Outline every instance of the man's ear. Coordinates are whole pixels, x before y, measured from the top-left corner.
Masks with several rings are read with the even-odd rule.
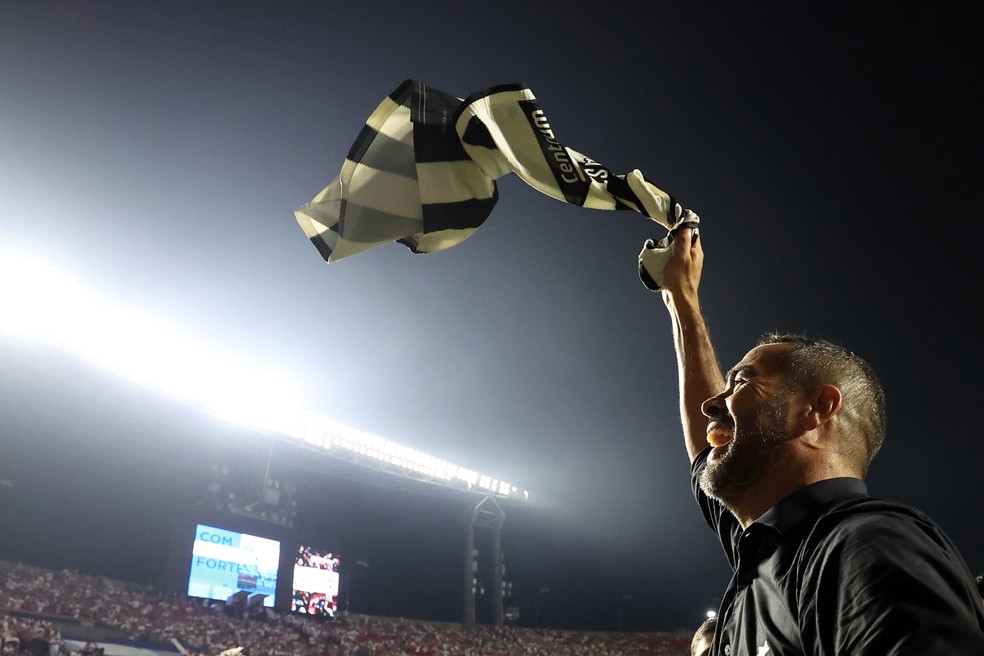
[[[817,428],[826,423],[840,411],[842,403],[842,395],[838,387],[828,384],[820,386],[814,390],[811,400],[811,405],[807,414],[804,418],[804,429],[808,431]]]

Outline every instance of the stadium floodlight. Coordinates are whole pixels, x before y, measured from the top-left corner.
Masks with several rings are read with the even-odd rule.
[[[288,378],[272,371],[258,368],[190,339],[151,314],[118,305],[89,290],[74,277],[60,272],[45,263],[14,252],[0,251],[0,333],[41,340],[137,384],[199,408],[226,421],[267,432],[280,434],[326,451],[329,455],[391,473],[398,473],[417,480],[507,497],[520,491],[514,485],[340,423],[300,407]]]
[[[0,327],[11,333],[39,339],[113,373],[173,398],[189,402],[218,417],[264,430],[275,430],[292,411],[293,390],[286,378],[271,371],[258,369],[193,341],[151,314],[115,304],[84,287],[76,279],[19,254],[0,252],[0,307],[4,308],[0,321]]]

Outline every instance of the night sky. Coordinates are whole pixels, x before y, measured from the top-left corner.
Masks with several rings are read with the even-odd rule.
[[[503,537],[509,579],[524,622],[597,629],[633,628],[691,629],[718,603],[729,577],[726,561],[689,496],[689,471],[678,425],[676,372],[669,321],[659,295],[644,290],[635,268],[639,249],[663,229],[635,213],[586,210],[550,199],[512,175],[499,181],[500,201],[485,225],[459,247],[422,256],[394,243],[327,265],[300,230],[292,214],[334,178],[363,123],[382,98],[408,77],[459,97],[502,83],[524,83],[534,91],[560,142],[622,173],[637,168],[700,215],[706,256],[701,297],[723,368],[737,362],[763,331],[805,332],[844,344],[870,360],[882,378],[889,404],[888,438],[868,477],[871,493],[925,509],[953,537],[974,572],[984,572],[984,523],[977,509],[984,449],[975,433],[982,388],[980,227],[979,46],[972,19],[944,4],[802,3],[358,2],[6,2],[0,3],[0,248],[46,260],[112,300],[162,316],[195,339],[291,378],[305,407],[366,431],[512,482],[531,492],[531,503],[508,503]],[[0,334],[0,556],[148,580],[164,568],[176,518],[195,515],[208,464],[223,457],[265,463],[271,440],[135,387],[41,343]],[[472,498],[448,498],[350,481],[334,464],[277,443],[269,461],[302,490],[297,533],[372,564],[352,576],[352,611],[460,620],[461,515]]]

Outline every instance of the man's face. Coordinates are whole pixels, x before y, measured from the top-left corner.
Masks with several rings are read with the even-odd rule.
[[[788,447],[792,428],[789,415],[789,395],[785,388],[785,377],[782,365],[784,353],[791,347],[786,344],[770,344],[753,348],[728,374],[725,390],[704,402],[701,410],[709,418],[708,431],[716,446],[708,457],[707,465],[700,479],[700,484],[705,493],[729,505],[741,498],[742,494],[762,480]]]

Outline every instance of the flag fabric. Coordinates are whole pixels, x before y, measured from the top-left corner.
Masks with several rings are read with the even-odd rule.
[[[560,201],[592,209],[636,211],[672,231],[683,221],[683,211],[678,201],[645,178],[638,169],[620,176],[601,164],[559,142],[530,88],[518,83],[493,87],[462,99],[431,88],[415,80],[406,80],[379,104],[366,121],[338,174],[313,200],[294,211],[300,227],[328,263],[386,243],[399,242],[415,253],[437,252],[461,243],[480,227],[492,211],[498,199],[496,180],[512,172],[536,189]]]

